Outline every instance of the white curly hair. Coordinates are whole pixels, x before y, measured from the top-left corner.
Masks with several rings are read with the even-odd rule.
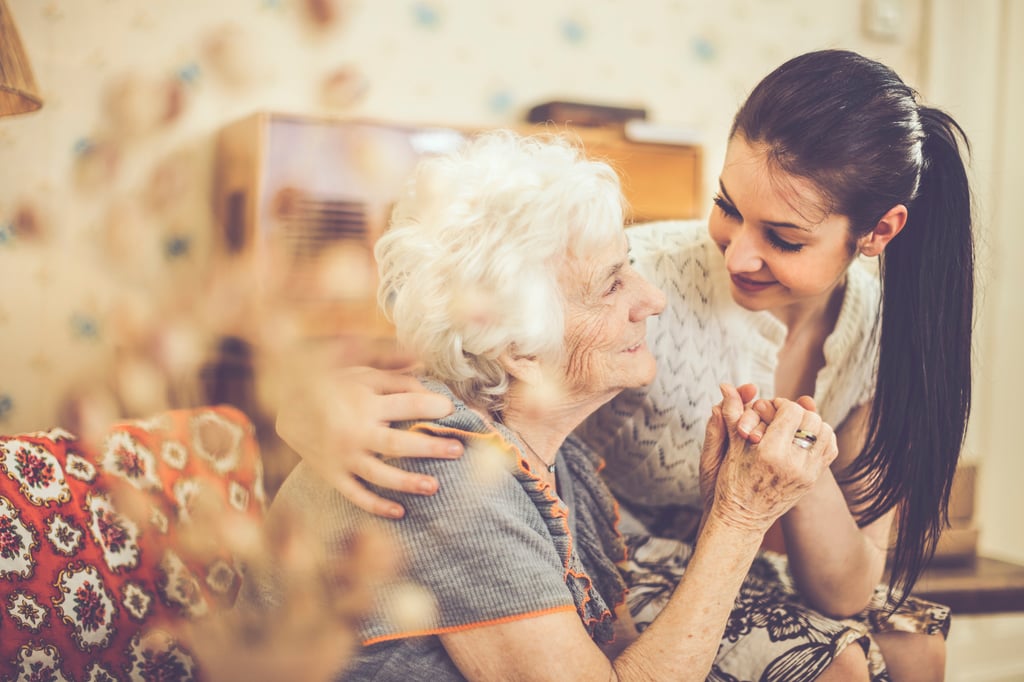
[[[447,384],[460,399],[500,415],[510,380],[499,359],[503,353],[559,360],[564,350],[564,298],[559,283],[559,268],[568,255],[583,253],[616,237],[623,229],[624,203],[617,173],[606,163],[586,159],[578,144],[563,134],[524,137],[510,131],[494,131],[476,136],[453,153],[422,159],[392,214],[389,228],[374,247],[380,275],[378,301],[395,326],[398,340],[423,362],[426,372]]]

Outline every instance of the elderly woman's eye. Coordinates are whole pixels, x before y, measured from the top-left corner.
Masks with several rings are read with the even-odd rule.
[[[615,279],[610,288],[608,289],[607,294],[613,293],[620,289],[623,283],[622,279]]]

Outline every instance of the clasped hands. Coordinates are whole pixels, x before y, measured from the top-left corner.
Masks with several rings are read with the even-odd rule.
[[[833,429],[816,413],[813,399],[805,396],[795,401],[780,398],[753,400],[757,390],[752,384],[736,388],[728,384],[721,384],[723,400],[714,406],[707,427],[700,463],[700,485],[705,517],[713,513],[723,522],[739,529],[764,532],[807,493],[839,453]],[[794,438],[798,431],[813,435],[813,441],[796,442]]]

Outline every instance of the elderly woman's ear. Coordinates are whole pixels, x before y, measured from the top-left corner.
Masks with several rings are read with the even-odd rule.
[[[542,369],[536,355],[518,355],[514,344],[499,356],[498,361],[508,374],[517,380],[527,384],[539,384],[542,380]]]

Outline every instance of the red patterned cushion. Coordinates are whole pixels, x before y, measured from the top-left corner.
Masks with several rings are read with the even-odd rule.
[[[213,491],[226,516],[260,521],[265,505],[259,454],[251,423],[239,410],[223,406],[168,412],[154,419],[116,424],[97,452],[91,452],[64,430],[0,437],[0,679],[66,680],[192,679],[195,675],[194,661],[161,630],[176,619],[198,617],[233,602],[240,580],[238,566],[223,546],[196,552],[194,516],[197,491]]]

